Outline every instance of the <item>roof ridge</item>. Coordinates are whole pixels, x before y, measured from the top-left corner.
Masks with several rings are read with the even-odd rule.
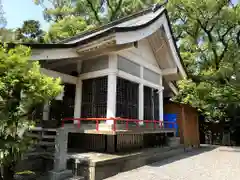
[[[117,19],[106,24],[95,28],[91,30],[87,30],[80,33],[76,35],[62,40],[57,42],[56,44],[64,43],[68,43],[66,42],[69,41],[73,40],[77,38],[80,38],[85,36],[96,32],[102,30],[109,28],[112,26],[115,26],[124,22],[140,16],[151,12],[156,12],[156,4],[154,4],[150,6],[149,7],[137,12],[121,18]],[[157,10],[164,7],[163,6],[164,4],[157,6]]]

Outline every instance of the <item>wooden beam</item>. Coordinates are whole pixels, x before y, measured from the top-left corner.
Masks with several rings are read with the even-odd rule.
[[[116,43],[114,36],[110,35],[112,36],[106,36],[108,37],[101,38],[95,41],[85,44],[81,45],[77,47],[77,51],[85,52],[92,51],[97,48],[100,48],[105,46],[106,48],[106,46],[115,45]]]
[[[176,64],[179,69],[181,75],[183,79],[187,77],[187,72],[186,74],[184,67],[183,69],[184,64],[182,64],[181,60],[180,62],[180,58],[179,56],[176,48],[174,44],[174,40],[170,29],[168,21],[166,15],[164,15],[164,19],[165,19],[163,23],[163,27],[165,31],[166,35],[164,36],[168,37],[166,39],[168,42],[169,48],[171,49],[171,53]]]
[[[178,68],[176,67],[177,68],[172,68],[162,69],[162,75],[164,76],[176,74],[178,73]]]
[[[67,48],[65,49],[48,49],[34,50],[33,48],[32,53],[31,60],[55,60],[59,59],[76,58],[80,56],[78,54],[74,48]]]
[[[176,95],[178,94],[178,90],[172,82],[169,82],[168,84],[173,93]]]
[[[63,59],[54,61],[50,61],[46,63],[46,67],[51,69],[52,68],[61,67],[72,63],[76,63],[76,65],[83,60],[79,60],[79,58],[72,58],[70,59]]]
[[[78,51],[79,55],[79,56],[82,60],[86,60],[92,58],[104,55],[114,52],[117,52],[128,49],[133,48],[135,47],[135,43],[127,43],[129,44],[117,45],[108,46],[106,47],[97,49],[93,51],[85,52],[81,52],[81,50]]]
[[[54,78],[61,78],[62,81],[66,83],[75,84],[77,83],[77,77],[72,76],[67,74],[62,73],[51,70],[45,69],[46,68],[41,68],[41,71],[42,73]]]

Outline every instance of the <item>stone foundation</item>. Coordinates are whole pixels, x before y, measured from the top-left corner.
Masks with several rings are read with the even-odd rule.
[[[72,171],[73,170],[64,170],[62,171],[50,171],[49,174],[49,179],[52,180],[66,180],[67,178],[71,178],[73,176]]]
[[[167,142],[168,146],[172,147],[176,147],[180,145],[180,138],[178,137],[170,137],[170,139],[169,137],[167,141],[169,142]]]
[[[127,153],[124,155],[113,155],[98,153],[94,153],[75,154],[68,162],[68,169],[74,169],[74,176],[83,176],[87,180],[101,180],[105,178],[113,176],[121,172],[127,171],[149,164],[165,159],[184,152],[183,146],[179,146],[174,148],[172,147],[156,148],[146,149],[139,152],[133,153]]]

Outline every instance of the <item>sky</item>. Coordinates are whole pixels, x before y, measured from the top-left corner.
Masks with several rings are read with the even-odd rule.
[[[41,24],[41,27],[45,30],[47,30],[49,26],[49,24],[44,20],[43,15],[43,8],[34,4],[33,0],[0,0],[2,1],[3,9],[5,13],[5,17],[7,20],[7,28],[14,28],[21,27],[23,23],[24,20],[28,20],[30,19],[35,20],[39,20]]]
[[[22,26],[24,20],[28,20],[31,19],[40,21],[42,28],[42,29],[47,30],[49,26],[49,24],[44,20],[43,15],[43,8],[40,6],[35,5],[33,2],[33,0],[1,0],[3,5],[3,9],[5,13],[5,16],[7,20],[7,28],[14,28],[21,27],[21,24]],[[233,0],[234,3],[237,3],[238,0]]]

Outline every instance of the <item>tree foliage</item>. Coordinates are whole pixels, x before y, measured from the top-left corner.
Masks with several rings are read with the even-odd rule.
[[[74,5],[76,1],[77,0],[33,0],[36,5],[42,6],[44,10],[43,13],[45,20],[47,20],[49,22],[56,22],[62,19],[66,16],[73,15],[74,13]]]
[[[157,0],[105,0],[66,0],[35,0],[35,3],[44,7],[44,16],[46,20],[52,23],[50,27],[49,33],[45,37],[47,41],[55,42],[63,38],[69,37],[77,34],[80,32],[99,26],[133,13],[147,7],[155,2]],[[47,4],[51,4],[47,9]]]
[[[0,28],[5,28],[6,24],[7,26],[7,21],[4,15],[5,15],[3,8],[2,1],[0,0]]]
[[[4,180],[13,180],[13,175],[14,167],[17,161],[21,158],[22,154],[28,150],[29,146],[32,142],[32,139],[25,135],[25,131],[29,129],[33,124],[28,118],[27,116],[30,112],[33,106],[39,103],[44,102],[58,95],[62,88],[60,85],[60,80],[48,77],[40,73],[40,67],[37,61],[33,62],[29,62],[30,54],[30,49],[26,47],[21,46],[11,49],[1,46],[0,49],[0,120],[0,165],[4,170],[4,175],[3,173]]]
[[[26,20],[25,22],[24,20],[22,27],[18,28],[17,29],[15,32],[15,37],[16,41],[20,42],[31,43],[43,43],[44,41],[44,31],[41,29],[39,21],[31,20]]]
[[[140,10],[156,2],[156,0],[34,0],[35,4],[42,6],[44,9],[44,16],[46,20],[56,22],[60,20],[69,15],[80,16],[86,20],[87,22],[100,25],[107,22],[112,21],[116,19]],[[108,12],[106,16],[104,16],[104,8]]]
[[[240,101],[239,71],[240,65],[240,10],[240,6],[231,4],[231,2],[227,0],[204,0],[200,1],[194,0],[174,0],[169,2],[168,7],[169,13],[173,27],[174,27],[175,36],[178,41],[181,54],[188,71],[190,79],[179,82],[180,93],[175,99],[175,100],[192,105],[202,111],[209,120],[218,120],[225,119],[230,117],[229,111],[232,110],[233,104],[238,105]]]
[[[86,20],[87,21],[92,24],[101,25],[108,22],[115,20],[143,9],[154,3],[157,0],[108,0],[104,1],[94,0],[78,0],[76,4],[76,10],[80,15],[84,15]]]
[[[15,31],[14,30],[5,28],[1,28],[0,31],[0,41],[3,42],[11,42],[15,41]]]
[[[78,16],[67,16],[65,17],[57,22],[57,23],[52,24],[52,26],[50,27],[48,32],[45,37],[45,41],[48,42],[53,42],[58,41],[71,37],[84,31],[92,27],[93,26],[88,26],[85,20],[82,18]]]

